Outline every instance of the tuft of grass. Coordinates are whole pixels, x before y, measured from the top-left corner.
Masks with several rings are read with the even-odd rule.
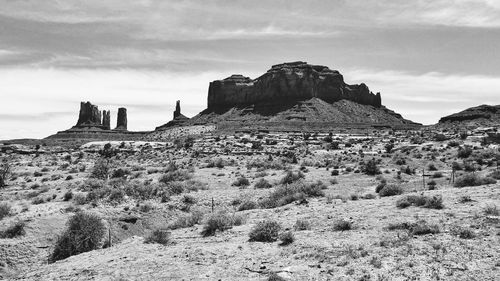
[[[289,245],[293,243],[295,240],[295,236],[294,238],[293,232],[289,231],[288,231],[281,233],[279,236],[279,240],[281,241],[280,245],[283,246]]]
[[[347,231],[352,229],[352,222],[349,221],[344,219],[340,219],[336,221],[335,222],[333,228],[336,231]]]
[[[274,208],[286,205],[291,203],[295,201],[299,201],[304,200],[308,197],[320,197],[324,196],[323,188],[324,189],[328,188],[323,183],[319,181],[315,183],[310,184],[306,184],[301,181],[286,185],[280,186],[270,193],[268,197],[263,199],[259,201],[259,205],[263,208]]]
[[[294,225],[294,229],[297,230],[310,230],[311,228],[310,223],[306,220],[302,220],[298,219],[295,223]]]
[[[0,220],[1,220],[6,217],[10,215],[11,214],[11,210],[12,208],[10,204],[6,202],[1,202],[0,205]]]
[[[171,233],[164,229],[155,229],[144,241],[144,243],[148,243],[148,244],[152,243],[156,243],[164,245],[169,245],[167,244],[171,243],[170,234]]]
[[[279,233],[281,230],[281,225],[277,222],[273,220],[264,220],[266,221],[261,221],[256,224],[251,230],[249,234],[249,242],[273,242],[277,241],[279,237]]]
[[[305,175],[300,171],[296,172],[298,173],[294,173],[291,171],[287,171],[284,177],[280,180],[280,184],[291,184],[300,180],[301,179],[305,178]]]
[[[499,216],[500,215],[500,211],[496,205],[487,205],[483,210],[486,215],[497,216]]]
[[[267,189],[272,187],[272,186],[266,179],[262,178],[258,180],[254,185],[255,188],[258,189]]]
[[[249,180],[246,177],[242,176],[232,183],[232,186],[243,187],[249,186],[250,184]]]
[[[186,228],[191,227],[202,222],[204,215],[202,212],[198,211],[192,211],[190,214],[182,216],[177,218],[178,219],[168,226],[168,228],[173,230],[181,228]]]

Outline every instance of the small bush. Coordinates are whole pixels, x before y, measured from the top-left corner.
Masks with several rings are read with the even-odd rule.
[[[281,225],[277,222],[272,220],[267,220],[265,221],[261,221],[256,224],[251,230],[249,234],[249,242],[272,242],[277,241],[281,229]]]
[[[338,219],[334,224],[333,229],[336,231],[344,231],[351,230],[352,228],[352,223],[349,221],[342,219]]]
[[[452,234],[456,235],[457,236],[462,239],[472,239],[476,237],[475,233],[470,229],[468,228],[462,227],[458,227],[452,230]]]
[[[18,222],[16,223],[0,233],[0,238],[14,238],[20,236],[24,236],[26,233],[24,227],[25,227],[25,223],[23,222]]]
[[[266,179],[262,178],[256,182],[254,186],[257,189],[267,189],[272,187],[272,186]]]
[[[63,199],[64,201],[68,201],[72,199],[73,198],[73,194],[71,190],[68,191],[64,194]]]
[[[100,159],[95,162],[95,163],[93,168],[90,174],[90,177],[93,178],[104,180],[108,179],[109,176],[111,171],[111,163],[109,160],[105,159]]]
[[[442,178],[443,176],[444,175],[440,172],[435,172],[432,176],[432,178]]]
[[[380,190],[379,195],[382,197],[392,196],[399,195],[403,194],[403,190],[400,186],[396,185],[386,185]]]
[[[130,170],[126,169],[119,168],[119,169],[114,170],[111,177],[114,178],[122,178],[130,174],[131,173]]]
[[[305,176],[301,171],[296,172],[298,173],[293,173],[292,171],[288,171],[285,175],[280,181],[280,184],[290,184],[295,182],[306,177]]]
[[[430,224],[425,221],[418,221],[410,230],[410,234],[415,235],[420,235],[435,234],[440,233],[440,231],[439,226],[438,226],[434,224]]]
[[[285,281],[288,280],[280,276],[275,272],[271,272],[268,277],[267,280],[268,281]]]
[[[6,202],[1,202],[0,205],[0,220],[1,220],[6,217],[10,215],[12,207],[11,206],[11,205]]]
[[[454,186],[457,187],[479,186],[484,185],[491,184],[495,184],[496,180],[492,178],[486,177],[481,177],[475,174],[466,174],[456,179]]]
[[[83,205],[87,203],[87,196],[83,193],[78,193],[73,196],[73,201],[78,205]]]
[[[176,221],[168,226],[168,228],[173,230],[181,228],[186,228],[191,227],[202,222],[203,216],[204,216],[202,212],[198,211],[194,211],[187,215],[179,217]]]
[[[249,200],[245,200],[243,203],[242,202],[238,208],[238,211],[242,211],[255,209],[259,206],[253,201]]]
[[[203,228],[203,229],[201,233],[203,237],[211,236],[215,235],[217,231],[223,232],[224,231],[228,229],[231,229],[235,223],[236,220],[234,216],[232,216],[225,212],[219,212],[212,214],[206,221]]]
[[[285,246],[293,243],[295,239],[293,233],[294,232],[288,231],[285,232],[279,235],[279,239],[281,242],[281,244],[279,245]]]
[[[400,199],[396,202],[396,206],[399,208],[405,208],[413,205],[414,206],[435,209],[442,209],[444,208],[443,201],[441,195],[428,196],[420,195],[409,195]]]
[[[362,172],[368,175],[376,175],[381,173],[380,170],[377,165],[377,161],[374,159],[372,159],[370,160],[362,166]]]
[[[263,208],[274,208],[286,205],[291,203],[295,201],[302,201],[309,197],[321,197],[325,195],[323,191],[326,187],[323,183],[319,182],[311,184],[306,184],[301,181],[295,183],[284,186],[279,187],[269,194],[269,196],[259,201],[259,205]]]
[[[166,231],[168,230],[160,229],[156,229],[158,230],[154,230],[144,241],[144,243],[156,243],[164,245],[168,245],[171,241],[170,240],[170,232]]]
[[[460,158],[468,158],[472,153],[472,149],[468,146],[463,146],[465,147],[460,147],[458,148],[457,157]]]
[[[500,211],[496,205],[487,205],[484,209],[484,213],[487,215],[495,216],[499,216],[500,215]]]
[[[174,181],[181,181],[188,180],[192,178],[192,176],[188,171],[182,170],[177,170],[173,171],[170,171],[166,173],[160,177],[159,182],[162,183],[167,184]]]
[[[94,214],[85,212],[78,212],[70,218],[67,223],[67,227],[63,233],[58,238],[53,251],[49,259],[51,263],[68,257],[100,248],[102,245],[102,241],[105,234],[106,228],[100,217]]]
[[[309,222],[305,220],[297,220],[295,224],[294,225],[294,229],[297,230],[310,230],[311,227]]]
[[[245,177],[244,176],[239,178],[234,182],[233,181],[232,186],[243,187],[249,186],[250,184],[249,180]]]

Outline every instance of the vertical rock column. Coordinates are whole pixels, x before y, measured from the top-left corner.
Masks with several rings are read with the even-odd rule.
[[[102,124],[105,130],[109,130],[111,129],[110,116],[110,111],[108,110],[104,110],[103,113]]]
[[[126,108],[119,108],[118,111],[117,121],[117,125],[116,130],[127,130],[127,112]]]
[[[173,115],[173,119],[175,119],[181,115],[180,100],[177,100],[176,103],[176,108]]]
[[[101,120],[101,112],[99,111],[97,106],[93,105],[89,102],[81,102],[79,116],[76,126],[77,127],[100,126],[102,125]]]

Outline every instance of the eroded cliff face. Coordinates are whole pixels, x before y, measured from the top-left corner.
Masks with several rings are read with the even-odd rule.
[[[254,80],[240,75],[233,75],[223,80],[217,80],[210,83],[208,95],[208,111],[222,111],[234,107],[239,107],[254,104],[279,104],[285,102],[291,102],[305,100],[316,97],[330,103],[345,99],[361,104],[377,107],[381,107],[381,98],[379,93],[375,94],[371,93],[365,84],[355,85],[349,85],[344,82],[343,77],[338,71],[332,70],[325,66],[315,65],[311,65],[304,62],[294,62],[275,65],[263,75]]]
[[[102,125],[101,120],[101,111],[99,111],[98,107],[94,105],[89,102],[81,102],[80,107],[79,118],[77,122],[76,127],[89,126],[100,126]]]

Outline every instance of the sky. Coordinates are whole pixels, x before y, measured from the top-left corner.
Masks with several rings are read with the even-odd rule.
[[[482,104],[500,104],[500,1],[496,0],[281,0],[200,0],[196,1],[146,0],[0,0],[0,139],[27,138],[42,138],[76,125],[80,101],[90,101],[101,109],[111,110],[111,122],[115,126],[118,107],[127,107],[129,130],[150,130],[171,120],[176,100],[181,100],[182,114],[191,117],[206,108],[209,82],[237,74],[256,78],[267,71],[273,64],[299,60],[327,66],[341,72],[347,84],[366,83],[372,92],[381,92],[383,104],[408,119],[425,124],[434,124],[443,116]]]

